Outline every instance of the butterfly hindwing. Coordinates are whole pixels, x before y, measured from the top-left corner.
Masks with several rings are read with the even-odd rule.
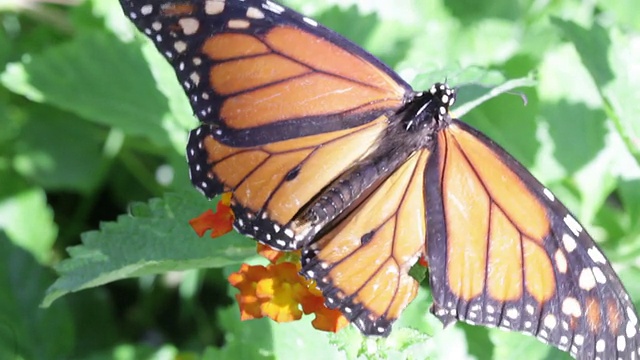
[[[231,205],[236,216],[234,224],[237,230],[275,248],[289,250],[301,247],[304,237],[297,237],[295,217],[307,203],[317,196],[318,189],[322,189],[364,155],[377,139],[386,126],[385,117],[352,129],[276,142],[260,146],[243,148],[227,146],[216,139],[211,125],[204,125],[191,132],[187,150],[192,180],[209,198],[226,191],[234,192]],[[322,168],[324,172],[318,173],[317,168]]]
[[[435,150],[428,168],[428,183],[438,184],[427,189],[428,219],[428,256],[434,303],[432,312],[446,324],[458,320],[474,324],[496,327],[527,333],[570,353],[578,359],[609,358],[635,359],[640,340],[635,309],[619,279],[593,240],[559,201],[518,163],[496,144],[464,123],[454,120],[452,124],[440,132]]]
[[[333,229],[318,240],[303,255],[303,274],[317,282],[331,308],[337,308],[366,335],[388,335],[392,323],[415,296],[419,284],[408,273],[409,269],[424,252],[426,229],[424,194],[424,172],[429,154],[426,149],[414,154],[381,184],[368,198]]]

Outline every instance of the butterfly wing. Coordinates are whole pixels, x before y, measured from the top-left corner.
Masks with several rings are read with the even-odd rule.
[[[269,1],[258,0],[232,1],[211,0],[195,1],[140,2],[131,0],[120,0],[125,12],[140,30],[148,36],[172,65],[190,100],[195,113],[202,122],[215,125],[215,137],[229,146],[256,146],[287,139],[339,130],[364,124],[398,107],[410,87],[397,75],[373,56],[336,33],[289,9]]]
[[[354,128],[323,134],[314,135],[246,148],[231,147],[215,139],[213,126],[205,125],[192,131],[187,149],[192,181],[210,197],[225,191],[233,191],[232,210],[236,216],[234,225],[238,231],[254,238],[274,248],[288,250],[301,247],[304,241],[297,234],[295,220],[297,215],[306,204],[316,197],[318,192],[368,152],[386,126],[385,116],[371,122]]]
[[[411,88],[401,78],[374,57],[336,33],[293,11],[272,2],[259,0],[227,1],[222,0],[146,2],[120,0],[125,12],[142,32],[146,34],[173,66],[197,116],[205,125],[191,133],[187,152],[193,184],[210,198],[224,191],[233,191],[232,207],[236,216],[235,226],[238,231],[278,249],[299,248],[304,241],[291,224],[295,217],[313,197],[365,154],[373,151],[389,117],[402,106]]]
[[[424,177],[429,151],[424,149],[415,153],[380,185],[370,196],[334,228],[310,246],[303,255],[303,275],[315,280],[325,296],[327,305],[332,308],[337,308],[366,335],[388,335],[393,321],[416,295],[418,284],[407,272],[424,251],[426,228],[424,192]]]
[[[525,169],[501,148],[483,135],[464,123],[455,120],[438,134],[436,146],[427,170],[428,245],[427,249],[434,303],[432,311],[445,325],[456,320],[527,333],[570,353],[578,359],[611,358],[634,359],[638,354],[640,337],[635,309],[621,282],[593,240],[563,205]]]

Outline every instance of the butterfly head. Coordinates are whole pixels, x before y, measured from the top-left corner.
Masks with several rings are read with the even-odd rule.
[[[445,83],[436,83],[429,89],[429,93],[432,95],[433,101],[436,105],[437,109],[437,115],[439,119],[442,119],[446,113],[448,113],[449,108],[454,104],[456,97],[455,89],[451,88]]]
[[[449,87],[446,83],[436,83],[427,91],[419,92],[414,94],[405,105],[403,109],[404,113],[403,121],[405,130],[409,131],[414,130],[416,131],[424,129],[431,133],[436,131],[445,126],[449,123],[449,108],[454,104],[456,97],[455,89]]]

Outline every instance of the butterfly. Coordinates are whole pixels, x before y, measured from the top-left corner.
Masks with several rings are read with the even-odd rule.
[[[277,250],[303,250],[301,274],[316,281],[330,308],[337,308],[365,334],[386,336],[402,311],[415,296],[419,285],[407,272],[420,256],[427,257],[433,302],[431,312],[446,325],[457,321],[527,333],[580,359],[635,359],[640,352],[640,338],[636,311],[626,290],[594,240],[561,202],[498,144],[448,112],[456,98],[456,90],[441,82],[424,91],[415,91],[400,76],[366,51],[312,19],[269,0],[120,0],[125,13],[155,44],[174,69],[202,126],[191,131],[186,150],[192,183],[209,198],[231,191],[235,230]]]

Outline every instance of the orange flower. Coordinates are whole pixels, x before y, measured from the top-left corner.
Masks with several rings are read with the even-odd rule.
[[[313,327],[319,330],[330,332],[337,332],[349,324],[349,322],[339,310],[335,309],[330,309],[323,307],[315,312],[316,317],[312,322]]]
[[[279,264],[271,264],[266,267],[243,264],[238,272],[231,274],[228,279],[231,285],[239,289],[240,293],[236,295],[240,308],[243,320],[267,316],[278,322],[287,322],[300,319],[302,315],[299,305],[299,301],[306,296],[308,291],[304,279],[298,273],[297,267],[293,263],[284,262]]]
[[[426,268],[428,267],[428,261],[425,255],[421,255],[418,260],[418,264]]]
[[[297,267],[293,263],[284,262],[279,264],[272,264],[267,267],[271,270],[270,277],[259,281],[256,288],[256,292],[259,298],[265,300],[261,308],[264,315],[269,317],[278,322],[286,322],[300,319],[302,315],[299,302],[306,295],[308,291],[305,285],[305,280],[298,273]]]
[[[278,262],[286,253],[281,251],[276,250],[266,245],[259,243],[257,243],[257,253],[262,256],[269,260],[270,262],[274,264]]]
[[[264,317],[268,317],[278,322],[287,322],[300,319],[303,313],[308,314],[314,313],[317,317],[311,322],[316,329],[335,332],[344,327],[348,322],[339,311],[326,308],[324,304],[324,299],[314,283],[299,275],[299,263],[283,262],[277,264],[271,264],[267,266],[251,266],[244,263],[238,272],[229,275],[229,283],[240,291],[236,296],[241,312],[241,319],[245,320]]]
[[[305,314],[315,313],[315,318],[312,322],[313,327],[319,330],[331,332],[336,332],[346,326],[349,322],[339,310],[327,308],[321,291],[316,286],[314,280],[307,280],[307,287],[309,291],[308,296],[301,301],[302,306]]]
[[[300,319],[303,314],[316,314],[312,324],[318,330],[337,332],[349,323],[339,310],[328,309],[324,304],[324,298],[312,280],[308,280],[299,274],[301,268],[300,261],[300,251],[290,252],[283,252],[275,250],[265,245],[258,243],[257,248],[258,253],[268,259],[272,263],[266,266],[242,264],[240,270],[230,275],[227,280],[240,291],[235,296],[241,311],[241,319],[245,320],[268,317],[278,322],[287,322]],[[206,231],[212,229],[211,237],[218,237],[230,231],[234,220],[234,215],[230,207],[231,193],[224,193],[217,205],[215,214],[211,209],[189,222],[199,236],[203,236]]]
[[[207,230],[212,230],[211,235],[212,238],[219,237],[231,231],[233,227],[234,215],[230,207],[231,193],[226,193],[221,196],[221,200],[217,204],[215,213],[210,209],[206,211],[197,217],[188,222],[201,238]]]
[[[300,250],[294,251],[282,251],[276,250],[268,246],[258,242],[256,252],[268,260],[273,264],[284,262],[288,262],[293,263],[298,265],[297,270],[299,271],[301,267],[300,264],[301,252]]]
[[[256,293],[256,283],[262,279],[268,276],[268,270],[263,266],[251,266],[247,264],[242,264],[239,271],[230,275],[228,279],[231,285],[239,289],[240,293],[235,295],[240,307],[241,315],[241,320],[246,320],[263,317],[260,307],[261,307],[261,303]]]

